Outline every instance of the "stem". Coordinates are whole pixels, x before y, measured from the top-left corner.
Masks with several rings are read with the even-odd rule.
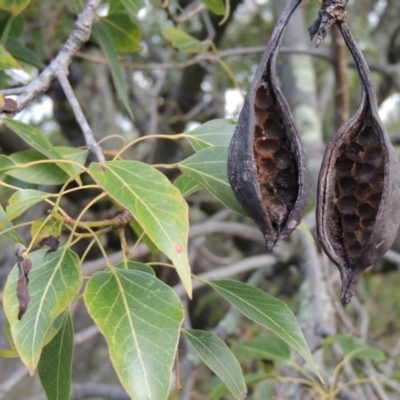
[[[365,58],[353,36],[346,22],[342,22],[337,24],[338,25],[342,35],[355,61],[360,77],[362,90],[365,91],[369,98],[371,106],[376,113],[378,112],[377,103],[375,92],[373,84],[370,73],[370,70]]]

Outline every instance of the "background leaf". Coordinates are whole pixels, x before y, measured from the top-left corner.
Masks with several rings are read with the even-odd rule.
[[[108,34],[117,50],[123,52],[134,52],[141,49],[140,43],[141,35],[141,31],[138,25],[132,21],[126,13],[116,13],[114,14],[110,14],[106,17],[100,18],[100,24],[102,27]]]
[[[6,49],[15,59],[19,61],[36,67],[41,70],[45,68],[45,64],[39,59],[35,53],[26,47],[23,46],[17,39],[13,38],[8,38],[6,45]]]
[[[29,5],[30,1],[31,0],[1,0],[0,3],[0,8],[8,11],[15,16],[19,14]]]
[[[183,197],[189,196],[190,195],[196,192],[202,188],[196,181],[185,175],[181,175],[175,180],[174,184],[180,191]]]
[[[20,121],[7,118],[3,118],[4,123],[27,143],[35,149],[50,159],[55,159],[55,160],[64,158],[61,155],[54,147],[47,137],[35,128]],[[64,163],[56,163],[60,168],[70,176],[75,175],[75,170],[71,165]]]
[[[227,345],[219,337],[212,333],[200,330],[183,330],[183,332],[196,351],[197,353],[204,362],[224,383],[235,399],[243,400],[246,396],[247,390],[242,371],[238,362]]]
[[[28,167],[20,169],[16,168],[7,172],[9,175],[25,182],[41,185],[59,185],[65,183],[69,176],[55,163],[43,163],[41,164],[32,165]],[[82,168],[84,168],[85,161],[88,155],[88,151],[69,147],[63,147],[55,147],[55,149],[64,159],[75,162],[82,165]],[[24,150],[10,155],[10,160],[20,165],[48,159],[42,154],[35,150]],[[71,165],[74,170],[78,173],[79,167]]]
[[[268,334],[264,334],[252,339],[241,343],[233,348],[234,354],[246,356],[246,360],[250,358],[263,359],[274,361],[287,361],[291,360],[291,355],[290,348],[286,341],[275,335]]]
[[[299,352],[307,362],[310,368],[315,372],[323,383],[323,379],[315,362],[311,354],[300,327],[294,315],[287,305],[281,301],[271,296],[259,289],[241,282],[226,280],[209,281],[209,284],[214,289],[229,302],[239,309],[246,316],[261,325],[269,329],[284,340],[293,348]]]
[[[237,123],[231,119],[216,119],[207,122],[184,134],[193,148],[196,152],[208,147],[217,146],[229,146]]]
[[[18,277],[18,271],[15,265],[7,280],[4,291],[3,300],[5,313],[10,324],[15,345],[22,360],[32,375],[38,364],[42,348],[45,343],[47,333],[53,322],[71,303],[74,297],[81,286],[82,280],[78,256],[71,250],[64,247],[55,252],[46,255],[46,250],[39,250],[29,254],[33,267],[29,275],[29,284],[28,288],[31,299],[27,311],[20,321],[17,319],[19,305],[16,293],[16,284]]]
[[[22,67],[21,66],[12,56],[0,43],[0,70],[16,68],[18,69]]]
[[[138,271],[150,274],[155,277],[155,274],[154,269],[147,265],[139,262],[130,261],[125,259],[116,264],[115,267],[116,268],[124,269],[129,270]]]
[[[191,294],[191,279],[187,253],[188,229],[188,209],[187,204],[179,192],[163,174],[147,164],[135,161],[112,161],[99,164],[94,162],[89,166],[89,171],[95,181],[116,201],[122,205],[132,213],[142,228],[158,248],[171,259],[190,297]]]
[[[203,149],[179,163],[178,166],[183,173],[197,182],[206,189],[223,204],[240,214],[247,216],[247,214],[237,200],[228,181],[227,174],[227,167],[228,147],[224,146],[216,146]]]
[[[38,366],[38,372],[40,380],[48,399],[61,400],[70,400],[71,384],[72,361],[73,349],[73,328],[71,318],[68,311],[64,316],[62,325],[58,332],[51,341],[43,349]]]
[[[382,350],[369,345],[362,340],[352,335],[344,334],[340,334],[331,337],[325,341],[327,343],[331,343],[335,342],[339,344],[343,352],[344,356],[353,359],[368,359],[373,360],[379,362],[384,361],[386,358],[385,354]]]
[[[225,13],[225,8],[223,0],[201,0],[207,7],[209,9],[215,14],[220,15],[224,15]]]
[[[89,312],[105,337],[108,344],[111,358],[115,369],[124,387],[133,399],[152,399],[163,400],[168,397],[172,367],[176,352],[181,324],[183,320],[183,307],[180,301],[172,289],[150,274],[132,270],[114,269],[116,270],[96,273],[89,280],[85,293],[85,299]]]
[[[130,12],[136,16],[139,11],[146,6],[144,0],[122,0],[123,5],[125,6],[126,10]]]
[[[109,35],[98,22],[93,25],[93,31],[109,63],[110,70],[117,93],[131,118],[134,118],[129,104],[127,89],[122,73],[121,66],[119,62],[118,55],[115,47]]]
[[[30,189],[25,189],[14,193],[9,200],[9,204],[6,208],[7,217],[9,221],[10,221],[16,218],[32,207],[34,205],[47,198],[51,196],[51,194],[44,192],[36,190]]]
[[[0,203],[0,236],[3,236],[9,240],[16,244],[18,243],[25,244],[23,239],[18,234],[15,230],[11,230],[7,232],[3,233],[5,230],[10,228],[14,225],[13,224],[7,220],[7,215]]]
[[[171,45],[173,47],[183,52],[188,53],[197,53],[202,51],[203,47],[203,43],[197,39],[183,31],[177,28],[173,27],[165,27],[162,31],[162,33],[165,38]]]

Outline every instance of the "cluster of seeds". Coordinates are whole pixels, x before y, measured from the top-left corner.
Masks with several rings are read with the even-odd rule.
[[[340,215],[340,220],[342,228],[342,239],[348,260],[351,265],[360,257],[360,253],[370,241],[381,201],[384,183],[384,170],[382,152],[382,145],[378,136],[374,132],[373,127],[364,125],[362,129],[339,148],[339,156],[336,161],[337,202],[336,207]]]
[[[280,230],[294,206],[298,195],[298,185],[297,178],[298,174],[296,162],[290,150],[290,146],[282,120],[283,119],[279,108],[273,105],[277,103],[264,83],[256,91],[254,106],[255,115],[254,138],[254,151],[259,185],[263,202],[269,215],[271,222],[275,229]]]

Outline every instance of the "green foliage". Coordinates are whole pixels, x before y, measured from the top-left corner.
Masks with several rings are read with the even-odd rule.
[[[43,349],[38,366],[38,373],[43,387],[49,399],[60,400],[70,400],[71,384],[72,361],[73,349],[73,327],[70,315],[67,311],[62,317],[62,324],[57,333],[52,339]]]
[[[5,287],[3,300],[5,313],[10,324],[15,346],[22,360],[32,375],[38,364],[48,331],[57,316],[70,306],[82,283],[82,278],[79,266],[79,257],[71,250],[65,246],[54,253],[48,254],[42,249],[29,254],[33,267],[29,275],[29,286],[30,302],[26,313],[20,322],[17,317],[19,305],[15,290],[19,270],[15,266],[9,276]]]
[[[183,332],[200,357],[206,364],[221,380],[226,386],[235,399],[242,399],[246,397],[247,390],[242,371],[238,362],[226,344],[222,340],[212,333],[199,330],[184,330]]]
[[[191,295],[191,274],[188,258],[188,207],[183,196],[198,190],[202,186],[225,204],[240,211],[228,184],[226,173],[227,144],[234,130],[233,121],[215,120],[173,139],[188,139],[197,153],[176,165],[183,173],[174,185],[157,169],[143,162],[117,159],[99,163],[94,162],[85,168],[86,151],[52,146],[42,133],[24,124],[6,119],[7,124],[32,145],[34,150],[23,151],[0,159],[3,172],[31,183],[42,184],[46,182],[63,184],[59,193],[52,195],[44,191],[12,187],[15,192],[10,198],[7,212],[0,210],[0,230],[8,229],[7,235],[16,234],[10,222],[38,202],[51,197],[50,212],[47,218],[31,221],[32,242],[21,259],[32,261],[32,269],[29,273],[28,291],[30,298],[27,311],[20,322],[17,318],[19,301],[15,288],[20,275],[16,266],[10,275],[4,291],[4,305],[16,351],[32,374],[38,367],[43,387],[50,398],[68,398],[70,383],[70,358],[72,354],[72,338],[68,310],[82,285],[79,256],[69,249],[72,242],[88,235],[102,247],[99,237],[114,228],[120,232],[122,250],[127,254],[126,240],[118,219],[83,222],[84,209],[74,220],[63,211],[61,200],[68,190],[68,183],[86,176],[84,183],[73,190],[84,190],[95,187],[102,193],[86,207],[87,209],[107,196],[119,209],[124,208],[130,212],[140,237],[144,235],[171,260],[187,291]],[[84,296],[87,309],[107,341],[112,362],[121,382],[131,397],[137,399],[166,399],[169,391],[171,371],[176,354],[183,316],[183,305],[171,288],[160,280],[149,265],[131,261],[125,258],[113,266],[106,260],[108,270],[96,273],[89,278]],[[314,371],[318,373],[294,316],[284,303],[250,286],[229,281],[213,281],[209,285],[248,317],[277,333],[284,341],[274,336],[270,341],[262,342],[263,336],[235,348],[237,355],[247,351],[248,356],[259,345],[262,356],[281,361],[290,361],[287,344],[300,352]],[[234,398],[242,399],[246,392],[246,383],[240,365],[226,343],[210,332],[195,330],[182,331],[205,363],[224,383],[214,394],[230,392]],[[52,253],[46,255],[45,250],[31,251],[31,247],[43,238],[60,236],[64,226],[71,233],[64,246]],[[19,238],[7,236],[16,242],[20,242]],[[88,233],[80,237],[82,229]],[[26,332],[34,333],[26,337]]]
[[[167,27],[162,30],[162,33],[165,38],[171,45],[173,47],[183,52],[188,53],[197,53],[202,51],[203,47],[203,43],[192,36],[181,30],[174,27]]]
[[[85,293],[85,301],[92,317],[100,328],[108,343],[111,359],[121,381],[128,393],[135,399],[166,399],[168,394],[171,371],[177,348],[180,327],[183,320],[183,306],[172,289],[150,274],[144,272],[132,270],[117,269],[96,273],[90,278]]]

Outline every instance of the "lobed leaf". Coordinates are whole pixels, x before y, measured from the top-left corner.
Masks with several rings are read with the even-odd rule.
[[[179,336],[179,330],[183,320],[184,311],[181,303],[173,290],[151,274],[139,271],[121,269],[117,268],[112,271],[97,272],[89,280],[85,293],[85,300],[89,312],[103,334],[108,344],[111,359],[115,369],[123,385],[132,399],[161,400],[167,399],[169,391],[171,372],[177,348]]]

